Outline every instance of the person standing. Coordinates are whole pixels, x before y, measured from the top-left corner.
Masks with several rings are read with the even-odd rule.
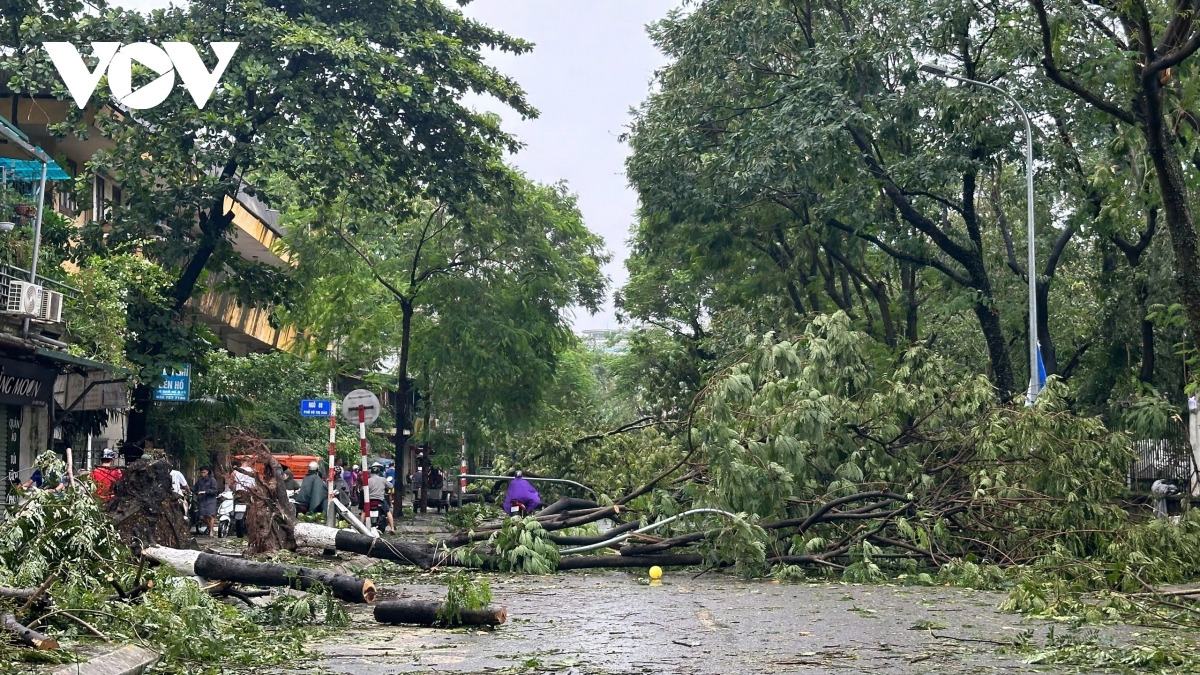
[[[361,506],[362,498],[362,474],[357,464],[354,464],[349,474],[347,482],[349,486],[351,502],[357,508]]]
[[[113,485],[122,478],[123,474],[122,470],[114,466],[115,456],[115,450],[107,448],[102,450],[100,465],[92,469],[90,476],[96,487],[96,495],[105,502],[113,498]]]
[[[199,476],[195,486],[195,493],[197,497],[198,516],[207,523],[208,536],[215,536],[215,518],[217,507],[218,486],[215,477],[210,474],[209,468],[201,468]]]
[[[346,472],[342,471],[342,467],[338,467],[334,474],[334,498],[345,506],[351,506],[350,488],[345,478]]]
[[[234,516],[235,534],[239,537],[244,537],[246,533],[246,514],[253,495],[252,491],[258,484],[257,474],[254,468],[254,458],[248,455],[242,458],[239,467],[232,472],[231,481],[233,485],[234,499]]]

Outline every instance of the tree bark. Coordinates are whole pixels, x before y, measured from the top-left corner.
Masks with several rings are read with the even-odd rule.
[[[26,601],[36,593],[38,589],[34,588],[18,588],[0,587],[0,598],[12,600]]]
[[[566,570],[596,568],[623,568],[661,566],[694,566],[702,564],[704,560],[703,556],[699,554],[667,554],[665,555],[626,556],[619,555],[599,556],[569,556],[560,559],[557,569],[561,571]]]
[[[57,640],[29,628],[19,623],[12,613],[5,613],[0,616],[0,627],[14,634],[23,643],[39,650],[52,650],[60,648]]]
[[[129,410],[127,422],[126,439],[121,450],[127,464],[139,460],[143,453],[148,434],[148,416],[152,401],[153,389],[146,384],[137,384],[132,393],[132,404]]]
[[[447,627],[454,627],[441,622],[440,613],[445,604],[435,601],[389,600],[378,603],[374,609],[374,617],[377,622],[391,624],[413,624],[425,626],[443,625]],[[479,610],[461,610],[458,617],[458,625],[473,626],[487,626],[492,627],[505,623],[508,611],[504,607]]]
[[[411,341],[411,333],[414,304],[409,300],[401,298],[402,324],[401,345],[397,375],[397,400],[395,406],[396,432],[394,441],[395,459],[399,462],[404,457],[404,463],[398,466],[393,497],[393,513],[398,515],[403,513],[403,495],[406,484],[405,479],[408,474],[400,472],[408,470],[406,446],[409,437],[403,433],[411,428],[408,401],[410,395],[407,375]]]
[[[262,586],[287,587],[306,591],[319,584],[331,589],[334,595],[343,601],[355,603],[372,603],[376,594],[376,588],[371,580],[315,569],[283,564],[254,562],[242,559],[193,551],[160,547],[149,547],[143,551],[148,558],[170,565],[182,574],[215,580],[229,581]]]
[[[295,535],[298,546],[323,549],[332,548],[337,550],[355,553],[373,558],[389,560],[408,565],[414,565],[426,570],[448,563],[450,559],[449,552],[434,547],[428,544],[417,544],[379,537],[371,537],[348,530],[341,530],[311,523],[298,523],[295,528]]]
[[[1014,373],[1010,356],[1003,334],[999,311],[984,302],[977,302],[974,307],[977,318],[984,336],[989,355],[989,360],[992,367],[992,379],[1000,393],[1002,399],[1006,399],[1014,390],[1015,384]]]

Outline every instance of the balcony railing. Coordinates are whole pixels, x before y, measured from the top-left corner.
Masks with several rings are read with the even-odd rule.
[[[28,281],[30,277],[29,271],[8,263],[0,263],[0,297],[7,298],[10,281]],[[47,289],[58,291],[68,298],[77,299],[81,293],[79,289],[59,281],[38,275],[37,284]]]

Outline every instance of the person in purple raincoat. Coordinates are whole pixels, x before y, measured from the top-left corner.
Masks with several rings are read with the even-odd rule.
[[[524,507],[524,514],[532,513],[540,504],[540,495],[530,482],[524,479],[522,471],[517,471],[515,477],[510,481],[503,506],[504,512],[512,515],[514,504],[519,504]]]

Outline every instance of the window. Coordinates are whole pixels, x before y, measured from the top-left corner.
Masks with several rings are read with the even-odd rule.
[[[114,185],[111,189],[111,202],[115,205],[121,205],[123,202],[123,198],[121,189]]]

